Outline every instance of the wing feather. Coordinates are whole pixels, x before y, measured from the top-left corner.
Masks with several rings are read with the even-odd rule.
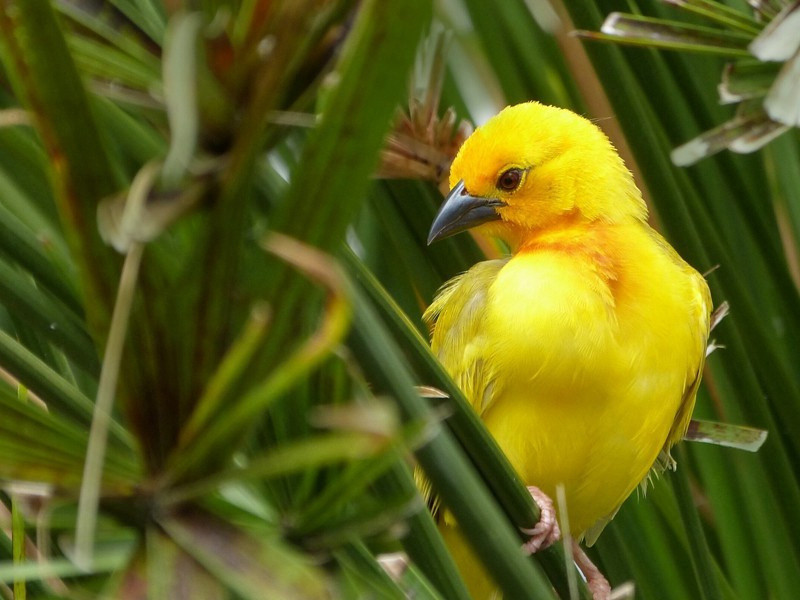
[[[449,280],[441,289],[423,316],[424,321],[432,328],[432,350],[479,414],[491,401],[494,387],[491,383],[491,375],[485,371],[482,353],[484,346],[481,342],[481,331],[489,289],[501,268],[508,262],[508,258],[485,261],[477,264],[468,271]],[[418,467],[415,471],[416,484],[436,520],[442,518],[439,499],[423,472]]]
[[[701,380],[706,357],[712,310],[712,302],[708,286],[704,278],[696,272],[692,272],[692,293],[690,305],[691,317],[694,321],[692,325],[692,330],[694,342],[690,358],[682,400],[664,445],[653,467],[641,484],[642,491],[645,492],[650,481],[661,474],[666,470],[675,468],[675,462],[670,453],[671,448],[683,438],[689,426]]]
[[[509,260],[505,258],[480,262],[468,271],[455,277],[445,284],[423,317],[433,330],[431,346],[433,351],[476,410],[480,415],[491,403],[494,387],[492,383],[494,376],[487,368],[484,354],[486,346],[482,340],[483,325],[490,288],[500,270]]]

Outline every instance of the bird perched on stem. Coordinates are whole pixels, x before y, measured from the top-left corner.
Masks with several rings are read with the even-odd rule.
[[[506,108],[471,135],[460,149],[451,167],[451,190],[432,226],[428,243],[473,227],[503,239],[511,250],[511,257],[482,262],[446,283],[424,316],[433,327],[432,347],[526,483],[550,497],[563,485],[570,531],[591,546],[627,497],[653,473],[673,465],[669,448],[681,439],[689,423],[705,357],[711,309],[708,285],[646,221],[647,207],[632,175],[606,136],[592,122],[567,110],[531,102]],[[442,531],[476,599],[490,598],[493,587],[461,539],[449,513],[441,516]],[[576,545],[581,566],[597,599],[608,596],[609,586]],[[526,547],[532,551],[556,538],[553,528],[543,527]]]

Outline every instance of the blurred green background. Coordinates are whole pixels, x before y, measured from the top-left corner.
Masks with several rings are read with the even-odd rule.
[[[598,121],[634,171],[651,208],[653,222],[692,265],[707,274],[716,305],[728,301],[732,312],[712,334],[719,349],[708,361],[694,417],[767,429],[770,435],[759,453],[684,442],[677,456],[680,468],[657,481],[645,498],[632,495],[590,553],[614,585],[633,580],[637,599],[795,598],[800,587],[800,253],[800,146],[797,133],[798,8],[785,2],[686,2],[407,0],[2,0],[0,20],[0,533],[0,596],[8,598],[467,598],[465,589],[414,486],[412,468],[419,463],[509,598],[570,597],[561,545],[530,559],[521,555],[519,529],[535,522],[537,509],[428,349],[421,313],[442,282],[502,248],[462,235],[427,248],[425,242],[455,150],[471,129],[506,105],[532,99],[564,106]],[[409,558],[407,568],[391,579],[375,558],[402,549]],[[416,385],[436,386],[451,398],[422,398]],[[670,152],[707,131],[701,141],[677,153],[675,167]],[[607,15],[626,12],[602,29]]]

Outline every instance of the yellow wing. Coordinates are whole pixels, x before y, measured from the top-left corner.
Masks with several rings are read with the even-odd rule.
[[[683,398],[661,455],[666,452],[666,463],[662,466],[672,468],[674,462],[669,455],[670,448],[682,439],[686,432],[690,422],[705,362],[712,311],[712,301],[710,291],[704,277],[689,266],[666,241],[656,232],[652,233],[661,247],[686,274],[690,282],[690,290],[687,309],[693,335],[693,346],[688,362],[689,366]],[[663,462],[660,456],[656,466]]]
[[[489,289],[496,278],[499,271],[510,260],[506,258],[480,262],[464,273],[455,277],[445,284],[422,318],[434,329],[431,344],[433,351],[477,412],[481,414],[491,402],[495,374],[491,372],[484,358],[485,345],[483,341],[483,321]]]
[[[473,406],[480,414],[480,406],[474,399],[486,397],[487,402],[491,400],[492,377],[483,367],[481,333],[488,290],[501,268],[508,262],[508,258],[479,262],[468,271],[449,280],[441,289],[423,316],[424,321],[433,329],[431,347],[437,357]],[[439,518],[439,499],[434,495],[430,482],[418,467],[414,472],[417,486],[435,518]]]
[[[691,418],[704,367],[709,333],[712,303],[709,289],[703,277],[694,271],[692,277],[694,292],[690,306],[690,318],[695,319],[695,342],[690,362],[691,366],[687,376],[687,384],[684,391],[682,402],[662,451],[650,475],[657,475],[668,469],[674,469],[675,463],[670,454],[671,447],[680,441],[687,431]],[[648,483],[645,479],[643,487]]]

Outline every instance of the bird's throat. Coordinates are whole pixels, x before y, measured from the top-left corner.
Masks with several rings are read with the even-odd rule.
[[[560,245],[566,243],[583,245],[597,239],[597,232],[605,228],[607,224],[597,221],[592,221],[587,219],[577,211],[571,211],[555,218],[544,224],[533,228],[504,221],[487,224],[481,227],[481,233],[499,238],[506,243],[512,254],[523,252],[553,244]]]

